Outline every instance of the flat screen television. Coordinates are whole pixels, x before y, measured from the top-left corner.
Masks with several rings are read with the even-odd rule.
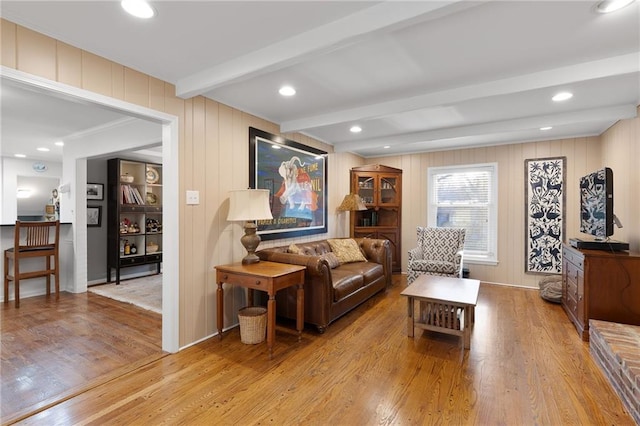
[[[580,232],[594,236],[597,241],[604,241],[614,233],[613,187],[613,173],[611,169],[606,167],[589,174],[580,179]]]

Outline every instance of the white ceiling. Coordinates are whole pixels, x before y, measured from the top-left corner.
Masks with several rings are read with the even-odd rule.
[[[161,161],[161,124],[129,116],[110,109],[20,84],[9,79],[0,78],[1,111],[0,156],[10,157],[19,154],[26,155],[26,160],[39,160],[62,162],[64,147],[55,144],[61,140],[67,147],[76,144],[94,144],[102,146],[112,144],[114,140],[130,140],[138,145],[142,142],[147,143],[149,148],[143,151],[127,152],[127,156],[133,159],[139,158],[149,161]],[[122,152],[112,152],[110,157],[118,156]],[[38,148],[48,148],[47,152],[38,151]]]
[[[336,151],[356,153],[365,157],[600,134],[618,120],[635,116],[640,96],[640,2],[610,15],[594,12],[595,1],[392,1],[380,2],[358,1],[274,1],[196,2],[154,1],[157,17],[144,22],[126,15],[115,1],[24,2],[2,1],[2,17],[176,85],[178,95],[187,98],[199,94],[280,124],[282,132],[301,132],[333,145]],[[277,91],[286,82],[298,90],[295,97],[282,98]],[[566,89],[575,95],[565,103],[553,103],[550,97]],[[364,129],[357,136],[348,131],[354,123]],[[550,131],[540,131],[542,126],[554,126]]]

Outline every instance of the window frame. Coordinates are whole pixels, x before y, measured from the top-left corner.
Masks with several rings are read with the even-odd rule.
[[[429,227],[437,227],[437,209],[438,205],[435,198],[436,191],[435,189],[436,181],[433,176],[437,175],[451,173],[486,171],[490,171],[491,175],[489,187],[489,199],[488,206],[489,222],[487,239],[488,241],[488,250],[485,252],[469,252],[465,250],[463,261],[464,263],[498,265],[498,259],[498,168],[498,162],[486,163],[430,167],[427,170],[427,222]]]

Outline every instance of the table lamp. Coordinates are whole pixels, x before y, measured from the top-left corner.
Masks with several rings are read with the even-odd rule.
[[[337,209],[339,211],[358,211],[367,210],[366,206],[359,195],[354,193],[351,193],[346,195],[340,205]]]
[[[256,220],[264,220],[273,218],[270,208],[269,199],[270,190],[264,189],[247,189],[230,191],[230,206],[227,221],[246,221],[244,226],[245,234],[241,237],[241,242],[249,254],[242,259],[242,264],[250,264],[257,263],[261,260],[255,253],[256,249],[261,241],[260,236],[256,234],[257,229]]]

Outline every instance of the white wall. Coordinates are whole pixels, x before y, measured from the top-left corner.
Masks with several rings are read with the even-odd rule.
[[[17,202],[16,193],[18,176],[27,176],[31,177],[35,176],[60,179],[62,176],[62,163],[29,159],[23,159],[8,157],[1,157],[0,160],[2,164],[2,190],[0,193],[0,203],[2,207],[0,211],[0,224],[14,224],[17,217]],[[46,165],[47,170],[38,172],[33,169],[34,163],[41,163]]]

